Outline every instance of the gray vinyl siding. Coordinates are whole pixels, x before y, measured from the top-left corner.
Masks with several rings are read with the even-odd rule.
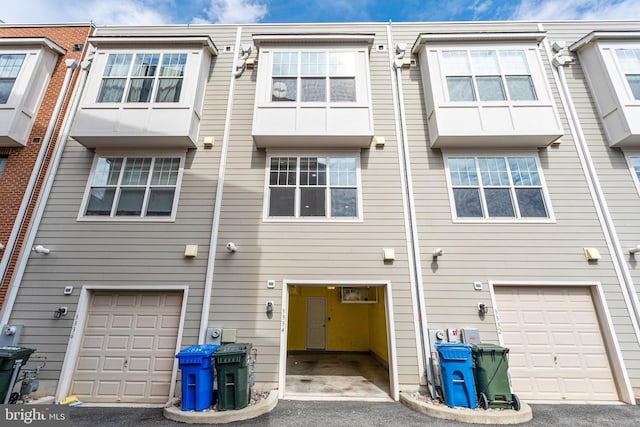
[[[36,348],[39,354],[47,357],[47,364],[40,374],[42,380],[58,380],[82,285],[188,286],[188,298],[181,347],[197,343],[200,321],[206,269],[221,146],[217,142],[211,150],[202,148],[201,142],[205,136],[214,136],[216,141],[222,141],[226,109],[220,110],[219,105],[226,105],[229,72],[233,59],[232,55],[213,56],[204,102],[205,108],[201,121],[198,149],[187,151],[175,222],[123,221],[76,221],[95,154],[70,138],[67,142],[47,205],[35,241],[50,248],[52,252],[47,256],[30,255],[10,321],[24,325],[20,345]],[[183,256],[186,244],[199,245],[198,255],[194,260]],[[61,305],[69,306],[69,315],[55,320],[52,313]],[[118,34],[117,28],[97,29],[96,35]],[[63,296],[62,289],[69,285],[74,287],[73,295]],[[169,35],[165,28],[161,35]],[[149,34],[142,29],[140,34]]]
[[[419,379],[412,303],[409,279],[394,120],[388,51],[377,52],[374,46],[387,43],[385,25],[315,26],[264,26],[243,26],[242,43],[252,43],[252,34],[311,33],[375,33],[375,40],[370,55],[370,70],[375,134],[386,137],[385,149],[363,149],[360,158],[364,220],[360,222],[263,222],[266,159],[269,154],[269,149],[256,149],[250,132],[255,99],[255,77],[250,69],[236,80],[223,199],[210,317],[210,324],[238,329],[238,340],[251,342],[258,348],[257,381],[276,383],[279,366],[281,311],[283,281],[308,280],[347,281],[388,280],[392,285],[399,380],[400,384],[417,384]],[[382,247],[395,248],[396,260],[389,266],[382,261]],[[266,318],[265,305],[267,300],[273,300],[275,305],[272,319]],[[238,252],[231,254],[224,249],[227,241],[236,242]],[[276,289],[266,290],[266,282],[269,278],[276,281]],[[337,140],[335,146],[326,148],[329,154],[340,146]]]
[[[428,327],[478,328],[483,342],[497,342],[498,338],[488,283],[494,281],[526,283],[541,282],[601,282],[626,365],[634,387],[640,386],[640,373],[638,341],[631,324],[628,311],[597,214],[558,93],[546,52],[541,48],[540,52],[564,131],[561,144],[528,152],[538,156],[555,217],[555,222],[539,223],[510,222],[492,223],[487,221],[476,223],[453,222],[442,154],[468,153],[464,150],[441,150],[429,148],[428,135],[424,114],[425,108],[419,66],[402,71],[414,190],[420,242]],[[410,47],[420,32],[460,32],[459,24],[448,24],[395,26],[395,42],[407,42]],[[464,31],[538,31],[538,26],[533,23],[465,23]],[[602,256],[598,263],[588,263],[583,253],[583,247],[596,247]],[[488,315],[481,320],[476,309],[477,302],[484,302],[489,308]],[[580,109],[591,108],[588,96],[582,93],[576,101]],[[591,31],[588,23],[572,33],[575,40]],[[580,75],[574,75],[572,66],[568,76],[573,86],[582,84]],[[431,254],[436,247],[444,248],[444,255],[434,261]],[[599,129],[593,118],[582,124],[588,129]],[[473,290],[474,281],[481,281],[484,286],[482,291]],[[505,154],[505,150],[489,150],[485,152]],[[629,205],[620,200],[621,207]]]
[[[640,196],[624,156],[624,149],[610,148],[607,138],[602,128],[596,106],[586,80],[579,58],[574,54],[576,62],[564,68],[571,94],[597,175],[613,220],[617,235],[638,293],[640,296],[640,269],[632,256],[628,255],[626,248],[635,247],[640,241],[640,230],[638,226],[638,212],[640,212]],[[616,329],[627,367],[633,387],[640,387],[640,347],[632,327],[626,322],[620,322],[629,312],[621,297],[607,294],[607,298],[612,314],[618,321]],[[551,40],[565,40],[568,46],[592,31],[613,31],[638,30],[640,26],[636,23],[613,22],[593,22],[583,25],[572,23],[550,23],[544,25]]]

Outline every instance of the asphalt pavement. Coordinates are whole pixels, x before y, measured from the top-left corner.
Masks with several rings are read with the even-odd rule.
[[[344,426],[354,427],[361,426],[400,426],[404,427],[417,426],[469,426],[469,424],[437,419],[416,412],[397,402],[344,402],[280,400],[273,411],[253,419],[220,425],[232,427],[237,426],[271,426],[284,427],[319,426],[323,427]],[[640,426],[640,406],[624,405],[583,405],[563,404],[549,405],[531,404],[534,419],[520,426],[574,426]],[[70,408],[71,425],[81,427],[119,426],[143,427],[186,426],[188,425],[164,419],[161,408],[136,408],[79,406]]]

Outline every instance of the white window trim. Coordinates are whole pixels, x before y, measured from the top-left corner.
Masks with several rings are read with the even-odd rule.
[[[102,48],[96,53],[93,65],[90,72],[81,107],[85,109],[100,109],[104,110],[113,109],[141,110],[152,109],[186,109],[193,108],[192,103],[194,96],[196,76],[199,76],[203,58],[203,52],[192,49],[176,47],[159,48],[155,46],[147,47],[142,46],[138,48]],[[97,102],[100,92],[109,55],[126,54],[146,54],[187,54],[180,97],[179,102],[155,102],[155,96],[158,76],[154,77],[154,89],[150,102],[127,102],[126,100],[131,78],[128,74],[122,102]],[[158,75],[160,71],[161,60],[158,65]]]
[[[85,222],[175,222],[182,184],[182,181],[186,156],[184,152],[146,152],[142,153],[112,152],[96,152],[92,161],[92,165],[87,180],[80,209],[76,220]],[[180,158],[180,163],[171,215],[166,217],[158,217],[154,216],[148,217],[116,216],[84,215],[88,204],[93,179],[98,161],[101,157],[143,158],[172,157],[176,157]]]
[[[441,107],[447,107],[488,106],[492,107],[499,106],[525,106],[548,105],[553,103],[550,93],[549,85],[542,62],[540,52],[535,41],[531,42],[507,43],[480,43],[476,44],[464,43],[455,43],[440,44],[436,47],[427,47],[427,49],[436,51],[438,59],[437,64],[429,64],[429,68],[436,69],[439,75],[439,82],[442,89],[442,97]],[[481,50],[492,50],[496,51],[505,50],[524,50],[533,86],[537,99],[535,100],[517,100],[481,101],[478,99],[474,101],[450,101],[442,53],[444,51],[455,51],[458,50],[468,51]],[[505,74],[501,74],[503,82]],[[505,95],[508,88],[505,87]],[[472,73],[472,77],[477,76]]]
[[[15,98],[16,86],[21,80],[26,72],[25,69],[27,67],[27,63],[29,59],[29,51],[22,51],[2,50],[0,52],[0,56],[9,55],[23,55],[23,60],[17,73],[15,77],[13,77],[13,84],[10,92],[5,103],[0,103],[1,108],[5,108],[8,106],[12,105],[12,98]],[[26,94],[23,94],[24,97]]]
[[[334,223],[345,222],[363,222],[363,193],[361,173],[360,151],[272,151],[267,152],[265,164],[265,174],[263,196],[263,222],[307,223],[328,222]],[[270,190],[269,192],[270,162],[272,157],[326,157],[330,158],[343,157],[352,157],[356,159],[357,196],[358,207],[358,217],[352,217],[273,217],[269,216]],[[297,214],[299,209],[299,196],[297,191],[298,185],[296,185],[296,195],[294,212]],[[327,183],[327,189],[331,189]],[[297,166],[299,169],[299,161]]]
[[[357,46],[347,46],[343,47],[327,46],[316,47],[292,46],[290,47],[273,47],[261,49],[261,54],[268,59],[263,64],[266,70],[258,79],[258,88],[262,88],[262,92],[258,89],[257,107],[282,108],[338,108],[350,108],[369,107],[371,103],[371,94],[369,78],[369,55],[367,47]],[[273,72],[273,66],[274,52],[324,52],[328,53],[337,52],[352,52],[356,58],[355,69],[355,80],[356,102],[334,102],[330,101],[330,91],[326,92],[327,100],[323,102],[281,101],[275,101],[271,99]],[[361,53],[365,56],[365,67],[359,67],[358,58]],[[298,86],[300,86],[300,81],[301,75],[297,73],[296,77]],[[300,87],[298,88],[298,97],[300,94]],[[328,70],[325,77],[329,78]],[[326,63],[327,69],[330,64]]]
[[[629,172],[631,175],[637,191],[640,196],[640,179],[636,173],[631,160],[632,158],[636,158],[640,159],[640,151],[632,151],[626,152],[626,150],[624,154],[627,165]]]
[[[612,59],[617,77],[622,82],[621,86],[624,87],[623,92],[618,94],[619,99],[623,102],[624,105],[640,105],[640,99],[636,99],[633,93],[630,85],[619,59],[617,52],[618,49],[627,49],[640,50],[640,42],[636,41],[631,41],[624,43],[604,43],[598,48],[602,50],[610,50]],[[606,55],[602,51],[603,56]]]
[[[451,218],[453,223],[510,223],[514,224],[533,223],[555,223],[556,221],[543,171],[538,154],[535,151],[525,151],[443,151],[443,159],[445,175],[450,205]],[[457,217],[453,187],[451,180],[448,162],[448,157],[534,157],[541,183],[543,198],[548,215],[546,218],[530,218],[480,217],[482,218]],[[486,214],[486,201],[482,195],[481,202],[484,211]]]

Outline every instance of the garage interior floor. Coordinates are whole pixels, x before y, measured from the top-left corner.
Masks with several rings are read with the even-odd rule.
[[[284,398],[302,400],[355,400],[378,401],[391,401],[388,369],[369,353],[363,352],[289,352],[287,356],[287,366]]]

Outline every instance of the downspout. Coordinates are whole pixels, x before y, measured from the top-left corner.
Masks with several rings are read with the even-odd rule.
[[[623,251],[617,235],[616,229],[607,204],[588,146],[567,82],[563,66],[571,63],[570,58],[558,52],[551,60],[553,67],[557,75],[557,81],[561,89],[561,97],[565,111],[569,113],[569,123],[572,133],[575,137],[578,154],[584,170],[585,170],[591,192],[595,196],[596,208],[605,236],[608,249],[613,256],[612,261],[619,281],[622,285],[621,290],[626,303],[637,340],[640,342],[640,304],[629,269],[626,264]],[[548,42],[544,40],[548,49]]]
[[[229,92],[226,114],[225,125],[222,144],[214,206],[214,211],[207,264],[202,310],[198,343],[204,345],[207,327],[209,319],[209,312],[211,304],[211,298],[218,236],[219,230],[226,164],[226,159],[228,150],[232,111],[233,105],[233,98],[235,87],[235,79],[241,74],[236,67],[237,63],[234,59],[232,65]],[[242,27],[238,26],[237,31],[235,48],[234,52],[239,52]]]
[[[387,27],[387,33],[389,57],[392,71],[395,71],[395,85],[392,85],[392,90],[396,128],[396,133],[402,191],[403,195],[402,201],[405,214],[405,226],[412,296],[417,312],[417,318],[414,317],[416,333],[416,341],[419,353],[418,362],[421,385],[433,384],[433,380],[429,366],[429,358],[427,354],[428,342],[426,311],[424,300],[424,291],[418,234],[414,200],[411,168],[409,158],[408,137],[403,93],[402,76],[402,70],[404,50],[396,58],[393,43],[391,27],[391,22]],[[433,390],[430,390],[433,396]]]
[[[8,323],[10,315],[12,311],[26,266],[44,211],[48,197],[52,188],[55,177],[66,142],[69,137],[70,127],[78,107],[79,100],[84,89],[88,70],[91,64],[91,59],[81,62],[81,72],[78,85],[73,93],[67,116],[64,120],[55,146],[50,165],[45,176],[40,194],[37,200],[32,219],[27,230],[17,263],[15,272],[9,287],[4,305],[0,314],[0,326]]]
[[[19,233],[23,229],[27,214],[27,210],[33,199],[38,179],[42,173],[47,153],[50,147],[50,143],[58,121],[61,109],[68,92],[72,75],[78,64],[75,60],[65,59],[66,71],[64,79],[41,146],[28,183],[9,238],[5,247],[4,253],[0,262],[0,287],[3,284],[7,274],[9,264],[14,252],[18,239]]]

